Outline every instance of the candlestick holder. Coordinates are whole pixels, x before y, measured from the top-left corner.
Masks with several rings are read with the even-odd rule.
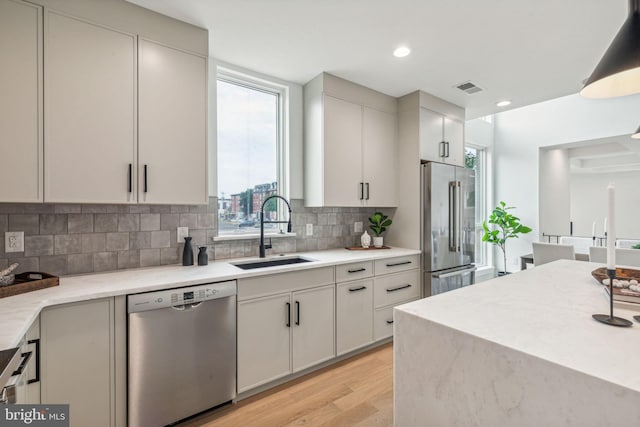
[[[609,279],[610,312],[609,315],[603,314],[593,314],[592,317],[599,322],[614,326],[623,327],[628,327],[632,326],[632,322],[626,319],[613,316],[613,281],[616,276],[616,269],[607,269],[607,275]]]

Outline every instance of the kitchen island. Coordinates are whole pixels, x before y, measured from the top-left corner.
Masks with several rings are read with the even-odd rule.
[[[609,326],[591,319],[594,313],[608,313],[609,304],[602,287],[591,277],[591,271],[602,266],[594,263],[561,260],[521,272],[400,306],[394,310],[394,417],[396,427],[411,426],[640,426],[640,324],[636,322],[629,329]],[[615,315],[629,319],[640,312],[615,306]]]

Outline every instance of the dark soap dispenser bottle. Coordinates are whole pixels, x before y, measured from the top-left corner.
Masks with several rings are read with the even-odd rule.
[[[192,237],[185,237],[185,242],[183,252],[183,260],[182,262],[183,266],[190,266],[194,264],[194,260],[193,251],[191,243]]]
[[[207,248],[208,247],[204,246],[203,247],[199,247],[198,260],[198,264],[199,266],[203,266],[208,264],[208,259]]]

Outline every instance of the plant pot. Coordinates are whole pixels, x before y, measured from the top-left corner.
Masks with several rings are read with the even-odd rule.
[[[383,245],[383,237],[381,236],[374,236],[373,239],[373,246],[376,247],[382,247]]]

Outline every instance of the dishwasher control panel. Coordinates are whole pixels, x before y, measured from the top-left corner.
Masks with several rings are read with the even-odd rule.
[[[236,281],[224,281],[226,282],[211,283],[180,288],[157,291],[145,293],[129,295],[127,297],[128,313],[146,311],[175,306],[181,306],[187,304],[194,304],[208,300],[233,296],[237,293]]]

